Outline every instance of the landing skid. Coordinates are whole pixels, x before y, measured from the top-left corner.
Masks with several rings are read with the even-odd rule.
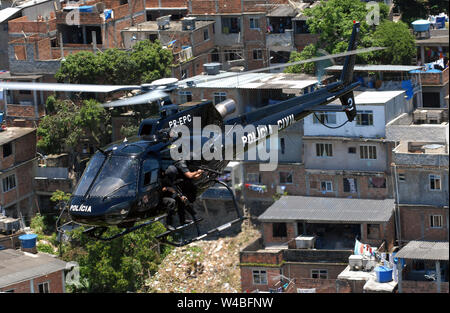
[[[186,245],[196,241],[202,240],[216,233],[219,233],[229,228],[233,225],[247,219],[240,214],[237,202],[233,192],[227,184],[216,179],[214,179],[215,182],[220,184],[224,186],[230,193],[232,197],[237,216],[237,218],[227,223],[212,229],[205,233],[201,234],[199,230],[198,225],[199,220],[177,227],[174,231],[167,231],[155,237],[163,243],[178,247]],[[190,239],[182,240],[178,242],[171,241],[166,238],[173,233],[177,233],[185,229],[190,227],[195,224],[197,228],[197,232],[198,236]]]
[[[109,237],[102,237],[103,233],[109,228],[106,227],[93,227],[86,229],[83,233],[95,239],[103,241],[109,241],[117,238],[139,229],[150,225],[167,217],[167,213],[162,215],[141,224],[128,228],[127,228],[119,233]]]

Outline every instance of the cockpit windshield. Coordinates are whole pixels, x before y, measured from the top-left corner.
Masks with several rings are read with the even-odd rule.
[[[108,197],[131,196],[135,195],[137,189],[138,167],[139,162],[138,159],[122,156],[106,156],[106,162],[105,160],[105,155],[97,154],[91,161],[82,179],[85,179],[85,182],[79,184],[74,194],[84,196],[92,181],[93,184],[88,196],[97,197]],[[102,169],[93,183],[96,173]]]

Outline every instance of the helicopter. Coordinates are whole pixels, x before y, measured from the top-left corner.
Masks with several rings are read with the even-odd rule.
[[[211,101],[205,101],[181,111],[168,98],[167,93],[177,88],[175,79],[162,79],[149,84],[138,86],[106,86],[55,84],[0,83],[0,88],[92,92],[110,92],[139,89],[142,93],[131,98],[118,100],[103,104],[104,107],[115,107],[156,101],[160,103],[160,118],[147,118],[141,122],[137,136],[113,143],[97,151],[91,159],[74,190],[67,208],[71,221],[83,225],[91,226],[85,233],[99,240],[110,240],[167,218],[166,208],[161,205],[161,175],[164,170],[175,162],[170,153],[171,149],[181,149],[176,144],[178,137],[174,132],[179,125],[192,129],[194,118],[198,118],[206,125],[213,124],[224,130],[226,126],[243,125],[271,128],[274,124],[285,128],[315,112],[345,112],[349,122],[353,121],[357,113],[353,93],[360,83],[352,81],[360,23],[354,22],[342,72],[339,80],[322,87],[313,92],[269,105],[235,117],[229,117],[237,109],[234,100],[228,99],[216,105]],[[231,193],[236,212],[236,219],[203,233],[197,228],[197,237],[176,242],[168,240],[168,236],[200,223],[201,218],[160,234],[157,239],[176,246],[182,246],[222,231],[245,219],[240,212],[232,190],[224,183],[218,180],[229,161],[225,159],[218,160],[201,158],[186,161],[188,168],[193,171],[200,169],[205,172],[200,179],[192,181],[196,188],[196,197],[218,182]],[[230,141],[233,146],[242,145],[245,151],[256,144],[250,142],[246,136],[235,136]],[[116,226],[124,230],[110,237],[101,237],[110,226]],[[207,138],[198,138],[192,136],[186,140],[205,142]],[[342,105],[325,105],[339,99]],[[302,63],[315,61],[311,59]],[[140,220],[145,222],[136,225]]]

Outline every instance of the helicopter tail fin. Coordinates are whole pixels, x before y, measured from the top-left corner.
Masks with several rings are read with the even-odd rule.
[[[356,53],[351,55],[347,55],[345,58],[344,64],[340,79],[344,86],[352,83],[353,77],[353,73],[356,57]],[[356,110],[353,91],[352,91],[340,97],[340,100],[343,106],[346,107],[345,112],[349,121],[353,121],[356,115]],[[348,51],[355,50],[357,46],[357,42],[359,37],[360,23],[358,22],[354,22],[351,36],[348,48]]]
[[[344,64],[340,79],[343,84],[347,85],[351,83],[353,78],[353,71],[355,63],[356,58],[356,54],[351,54],[353,55],[347,55],[345,58]],[[348,51],[355,50],[357,46],[357,42],[359,37],[360,23],[358,22],[354,22],[351,36],[348,48],[347,52]]]

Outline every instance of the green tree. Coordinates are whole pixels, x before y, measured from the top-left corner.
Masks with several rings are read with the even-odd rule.
[[[60,67],[55,76],[58,81],[70,83],[87,84],[138,84],[147,83],[160,78],[170,76],[173,57],[171,51],[167,49],[163,49],[159,41],[152,42],[149,40],[139,41],[130,51],[115,49],[108,49],[103,52],[96,53],[85,51],[70,55],[62,62]]]
[[[377,27],[373,37],[373,45],[375,46],[386,47],[386,49],[374,52],[373,63],[386,64],[403,64],[407,65],[411,64],[411,58],[416,54],[415,39],[408,27],[404,22],[398,22],[384,21]]]
[[[300,52],[295,51],[291,52],[289,62],[296,62],[309,59],[315,57],[317,52],[317,48],[315,44],[311,44],[307,46]],[[298,73],[315,74],[315,62],[310,62],[312,63],[307,63],[299,64],[292,66],[286,68],[284,72],[289,73]]]
[[[69,100],[56,100],[52,101],[53,109],[53,114],[46,115],[41,121],[38,128],[37,133],[39,140],[37,144],[38,149],[45,154],[61,153],[63,151],[69,151],[75,147],[83,136],[93,138],[98,145],[104,145],[110,141],[111,128],[110,123],[110,113],[106,110],[95,100],[84,100],[80,106]]]
[[[401,12],[401,20],[409,25],[414,21],[420,19],[427,19],[428,15],[436,15],[442,12],[449,13],[449,0],[394,0],[395,5],[397,9]]]
[[[164,226],[158,222],[149,226],[113,240],[107,242],[91,239],[86,236],[81,234],[82,228],[73,232],[73,239],[69,245],[64,251],[63,259],[67,261],[77,261],[80,266],[80,272],[81,280],[89,282],[76,291],[87,292],[122,292],[143,290],[145,280],[156,272],[161,261],[172,248],[164,246],[161,254],[159,254],[157,241],[155,240],[155,236],[165,231]],[[104,235],[111,235],[117,232],[117,228],[110,228]]]

